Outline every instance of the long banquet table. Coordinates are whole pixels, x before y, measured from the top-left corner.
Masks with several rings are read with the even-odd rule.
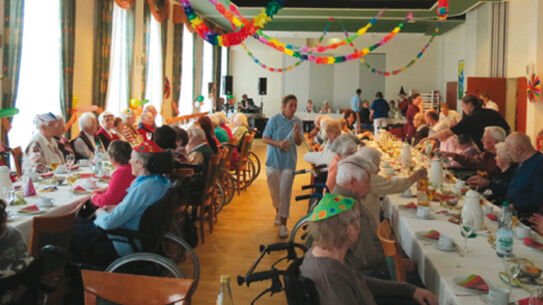
[[[460,233],[460,226],[447,221],[448,216],[434,212],[444,209],[436,202],[430,203],[434,214],[434,219],[426,220],[416,217],[416,211],[412,209],[405,209],[400,206],[410,202],[416,202],[416,198],[405,198],[397,194],[386,196],[384,208],[386,218],[390,219],[391,225],[401,246],[409,257],[417,261],[419,274],[426,287],[439,296],[439,305],[457,305],[484,304],[479,295],[457,288],[452,278],[461,277],[465,278],[471,274],[478,274],[491,286],[496,285],[507,287],[499,278],[499,272],[503,272],[505,268],[501,258],[496,255],[496,250],[491,247],[488,241],[488,233],[479,233],[476,238],[468,238],[468,245],[469,253],[464,253],[463,258],[459,252],[445,252],[435,248],[435,242],[417,239],[415,234],[433,229],[452,238],[462,251],[464,244],[464,240]],[[514,244],[514,256],[529,259],[539,267],[543,269],[543,253],[526,247],[522,242],[515,237]],[[511,295],[511,301],[529,297],[529,293],[521,288],[513,288]],[[487,228],[492,231],[496,231],[498,225],[485,217],[485,223]],[[526,285],[530,290],[538,287]]]
[[[27,204],[25,205],[8,206],[7,210],[10,216],[8,220],[8,225],[17,228],[22,232],[26,242],[28,243],[30,237],[32,225],[32,221],[35,216],[54,216],[63,214],[71,211],[78,206],[81,205],[90,198],[90,194],[80,194],[72,193],[70,186],[66,185],[66,181],[63,186],[57,186],[58,190],[54,192],[49,192],[45,193],[39,191],[50,185],[40,184],[40,182],[35,182],[34,184],[37,194],[29,197],[25,197]],[[45,210],[43,213],[35,214],[27,214],[17,213],[18,210],[27,206],[38,204],[43,197],[53,198],[53,206],[45,208],[39,207]],[[73,186],[80,185],[85,187],[85,182],[83,182],[89,178],[82,178],[77,180],[76,184]],[[73,173],[88,173],[91,171],[87,168],[82,168],[81,170]],[[98,181],[98,188],[108,185],[99,181]],[[20,185],[20,183],[16,183],[15,185]]]

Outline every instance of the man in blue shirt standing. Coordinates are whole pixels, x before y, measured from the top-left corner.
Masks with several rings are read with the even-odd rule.
[[[373,103],[371,107],[370,117],[370,121],[373,120],[374,124],[375,134],[379,128],[383,128],[387,127],[388,123],[388,114],[390,110],[390,107],[387,101],[383,99],[383,94],[380,92],[376,92],[376,99]]]
[[[360,112],[360,102],[361,104],[360,96],[362,91],[361,89],[357,89],[355,94],[350,98],[351,109],[356,113]]]
[[[267,152],[266,167],[267,181],[272,201],[276,211],[275,225],[280,226],[279,235],[282,239],[288,237],[288,231],[286,224],[289,213],[290,202],[297,159],[296,146],[301,144],[303,140],[301,129],[302,124],[301,120],[294,116],[297,108],[297,98],[293,95],[286,95],[282,101],[282,112],[272,117],[267,124],[263,134],[263,142],[268,145]]]
[[[532,145],[530,139],[527,135],[518,132],[514,132],[507,137],[505,141],[506,147],[510,154],[514,162],[519,164],[517,169],[509,185],[506,198],[509,203],[511,203],[519,214],[519,217],[525,217],[537,212],[543,213],[543,154],[535,149]]]

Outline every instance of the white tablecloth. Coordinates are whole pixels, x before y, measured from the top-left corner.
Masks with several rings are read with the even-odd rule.
[[[427,288],[438,295],[440,305],[459,305],[484,304],[479,296],[456,287],[452,278],[457,277],[466,277],[471,274],[480,275],[490,285],[508,286],[499,279],[498,274],[504,271],[502,259],[498,257],[488,242],[486,232],[473,239],[468,239],[468,248],[471,252],[462,257],[456,252],[443,252],[434,247],[435,243],[431,242],[418,240],[415,236],[415,232],[426,231],[434,229],[445,235],[452,237],[462,249],[465,241],[460,234],[460,227],[447,221],[448,216],[436,214],[433,220],[425,220],[417,218],[415,210],[398,208],[401,204],[416,202],[416,198],[404,198],[399,195],[389,195],[385,200],[385,217],[391,220],[391,225],[401,246],[409,257],[415,259],[418,264],[418,272]],[[514,245],[514,254],[518,257],[527,258],[536,264],[539,268],[543,268],[543,252],[537,252],[523,245],[521,241],[515,238]],[[512,292],[511,301],[528,297],[530,293],[520,288],[514,288]],[[434,212],[444,210],[435,201],[431,206]],[[496,224],[485,219],[487,227],[496,230]],[[533,289],[537,286],[527,286]]]
[[[58,191],[45,193],[39,191],[48,186],[35,181],[34,186],[38,194],[30,197],[25,197],[27,205],[8,206],[7,211],[15,217],[8,219],[8,225],[17,228],[22,232],[26,242],[28,243],[32,226],[32,220],[34,216],[54,216],[63,214],[69,212],[77,206],[82,204],[90,198],[90,194],[75,194],[71,192],[71,187],[67,186],[65,181],[63,186],[58,186]],[[46,209],[44,213],[32,215],[17,213],[20,209],[30,205],[38,204],[42,197],[47,197],[52,198],[54,204],[52,207],[44,208],[40,207],[40,209]],[[75,184],[85,187],[85,179],[79,179]],[[99,187],[103,187],[107,185],[106,183],[97,182]],[[90,172],[87,170],[83,170],[75,173],[85,173]]]

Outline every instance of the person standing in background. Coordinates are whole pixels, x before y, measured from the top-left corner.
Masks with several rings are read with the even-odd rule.
[[[483,108],[488,109],[495,110],[493,111],[499,112],[499,108],[497,104],[495,102],[491,100],[489,94],[485,92],[484,92],[480,94],[480,98],[483,102]]]
[[[408,108],[410,104],[410,101],[406,94],[404,89],[402,85],[399,95],[400,97],[397,102],[398,102],[398,107],[401,112],[402,116],[406,116]]]
[[[357,89],[355,94],[352,96],[350,100],[351,108],[354,112],[358,113],[360,110],[360,102],[361,102],[360,98],[362,90],[361,89]]]
[[[388,114],[390,110],[390,107],[387,101],[383,99],[383,95],[380,91],[376,93],[376,98],[371,106],[370,119],[374,121],[374,128],[376,133],[379,128],[386,128],[388,121]]]
[[[417,129],[414,124],[413,121],[417,113],[421,112],[422,102],[423,102],[422,98],[419,93],[413,93],[410,98],[411,102],[411,104],[408,108],[406,115],[407,122],[406,127],[406,134],[407,138],[414,138]]]
[[[294,116],[297,109],[297,99],[295,95],[286,95],[282,101],[282,112],[272,117],[267,124],[263,134],[263,142],[268,145],[267,152],[266,167],[267,181],[272,201],[276,211],[276,215],[274,224],[280,226],[279,231],[279,237],[284,238],[288,238],[288,230],[286,225],[289,214],[290,203],[292,192],[292,187],[297,159],[296,145],[300,145],[303,141],[303,137],[301,133],[301,128],[302,124],[301,120]]]
[[[307,113],[314,113],[316,112],[311,99],[309,99],[307,103],[306,110]]]

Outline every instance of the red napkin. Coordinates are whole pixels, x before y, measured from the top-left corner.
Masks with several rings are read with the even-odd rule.
[[[20,210],[17,211],[20,213],[37,213],[41,211],[37,205],[32,205],[20,209]]]
[[[94,174],[92,173],[81,173],[83,174],[79,174],[79,178],[83,179],[86,178],[90,178],[94,177]]]
[[[73,190],[74,193],[90,193],[89,191],[82,187],[78,185],[79,186],[76,186]]]
[[[543,248],[543,244],[540,243],[529,237],[525,237],[527,238],[524,238],[524,244],[529,247],[538,250],[542,250]]]
[[[418,208],[416,204],[412,202],[409,203],[401,205],[402,208],[415,209],[417,209]]]
[[[465,288],[477,290],[485,292],[489,292],[489,287],[481,277],[473,274],[469,276],[464,280],[456,283],[458,285]]]
[[[424,234],[423,237],[427,239],[433,239],[438,240],[440,236],[440,233],[437,231],[432,229]]]
[[[485,215],[491,220],[494,221],[498,221],[498,217],[496,215],[492,214],[488,213],[490,214]]]
[[[530,303],[530,299],[529,297],[521,300],[519,300],[517,301],[518,305],[531,305]],[[537,299],[535,305],[543,305],[543,300]]]
[[[48,178],[53,176],[54,174],[55,173],[52,172],[48,173],[40,174],[40,177],[44,178]]]

